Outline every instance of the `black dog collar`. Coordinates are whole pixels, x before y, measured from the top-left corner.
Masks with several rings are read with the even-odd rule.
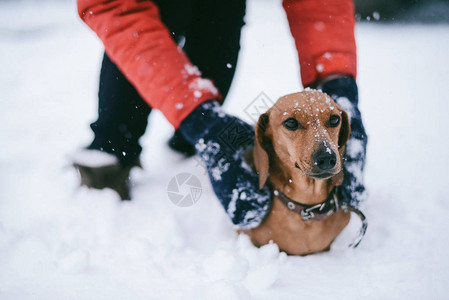
[[[329,197],[323,202],[315,205],[308,205],[295,201],[290,198],[285,194],[277,189],[273,185],[273,194],[289,209],[301,215],[301,218],[305,221],[313,220],[320,221],[325,219],[331,215],[339,210],[339,204],[336,196],[334,191],[330,193]]]
[[[334,213],[339,211],[341,209],[346,212],[353,212],[361,219],[362,225],[357,238],[348,247],[355,248],[359,245],[363,238],[367,229],[368,223],[364,214],[358,209],[354,207],[345,205],[340,205],[336,192],[336,188],[333,190],[325,201],[321,203],[313,205],[307,205],[293,200],[274,186],[270,181],[269,185],[275,196],[289,209],[299,214],[304,221],[311,221],[309,220],[322,221]]]

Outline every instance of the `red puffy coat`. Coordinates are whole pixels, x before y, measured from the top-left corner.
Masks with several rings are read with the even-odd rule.
[[[132,0],[78,0],[78,11],[81,18],[101,39],[107,53],[150,106],[160,110],[175,128],[202,102],[220,97],[212,82],[202,77],[183,52],[174,42],[168,30],[161,21],[157,7],[152,1]],[[301,76],[304,87],[329,74],[341,73],[356,76],[356,51],[354,37],[354,8],[352,0],[284,0],[283,4],[297,48],[301,70]]]

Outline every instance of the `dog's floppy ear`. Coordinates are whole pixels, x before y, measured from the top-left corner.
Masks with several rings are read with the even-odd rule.
[[[269,159],[268,154],[266,148],[266,144],[267,140],[265,134],[268,125],[269,119],[268,114],[265,113],[260,116],[256,126],[255,135],[255,142],[253,154],[255,167],[259,175],[259,188],[262,189],[265,184],[268,177],[269,163]]]
[[[350,126],[349,119],[347,113],[344,111],[342,111],[341,114],[341,126],[339,134],[338,145],[340,147],[344,146],[349,139],[351,131]]]

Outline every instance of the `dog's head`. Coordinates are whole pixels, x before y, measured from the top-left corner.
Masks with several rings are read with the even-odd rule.
[[[350,126],[347,114],[326,94],[315,90],[310,90],[287,95],[280,98],[273,107],[259,117],[256,129],[256,138],[254,152],[254,162],[259,175],[259,186],[263,187],[268,177],[270,160],[271,162],[275,156],[288,167],[316,179],[327,179],[341,172],[342,168],[342,158],[345,144],[350,137]]]

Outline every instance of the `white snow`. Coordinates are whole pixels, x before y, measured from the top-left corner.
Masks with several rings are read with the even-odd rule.
[[[447,179],[449,137],[446,122],[449,105],[447,93],[447,71],[449,67],[449,26],[357,25],[359,68],[360,106],[369,136],[368,161],[365,175],[369,197],[363,210],[369,221],[368,233],[357,250],[347,248],[358,229],[357,217],[334,243],[330,252],[304,257],[288,257],[273,244],[255,248],[246,236],[237,234],[214,195],[204,170],[195,159],[185,160],[169,151],[165,144],[172,129],[157,111],[152,112],[148,131],[143,139],[142,169],[132,170],[134,201],[122,203],[112,190],[97,191],[78,187],[77,174],[70,166],[69,154],[90,142],[92,135],[88,126],[95,118],[98,79],[102,50],[97,38],[77,19],[75,3],[54,1],[0,2],[0,66],[0,121],[0,299],[313,299],[446,299],[449,280],[448,244],[449,202]],[[234,83],[225,106],[226,110],[250,121],[244,110],[262,91],[272,99],[301,90],[294,45],[279,1],[248,1],[247,24],[243,31],[241,53]],[[172,177],[183,172],[192,173],[200,179],[203,187],[202,196],[194,206],[182,208],[176,206],[168,200],[166,187]]]
[[[116,156],[104,152],[93,150],[79,149],[67,157],[73,162],[84,166],[95,167],[99,167],[116,164],[119,162]],[[122,154],[124,155],[127,153],[123,152]]]
[[[348,141],[346,145],[346,155],[352,158],[355,158],[359,156],[363,153],[363,142],[360,140],[356,139],[352,139]]]
[[[222,177],[221,177],[224,172],[227,172],[230,166],[230,163],[228,162],[223,158],[221,158],[218,162],[216,167],[212,168],[212,175],[214,179],[214,180],[218,181],[222,179]]]
[[[337,99],[337,103],[347,114],[350,121],[352,117],[352,116],[354,113],[354,109],[353,105],[349,100],[348,98],[344,97],[340,97]]]
[[[200,98],[202,95],[203,94],[199,91],[194,91],[194,95],[196,98]]]
[[[184,67],[185,70],[188,75],[201,75],[201,73],[198,68],[199,67],[190,64],[186,64]]]
[[[232,190],[233,194],[231,199],[228,205],[227,212],[230,218],[233,218],[236,210],[236,203],[238,199],[240,199],[239,195],[240,193],[239,189],[236,188]]]
[[[194,91],[194,96],[197,98],[201,97],[202,94],[200,90],[202,90],[210,92],[214,95],[218,95],[218,91],[214,85],[213,84],[211,80],[203,78],[196,78],[190,85],[189,83],[189,88]]]

